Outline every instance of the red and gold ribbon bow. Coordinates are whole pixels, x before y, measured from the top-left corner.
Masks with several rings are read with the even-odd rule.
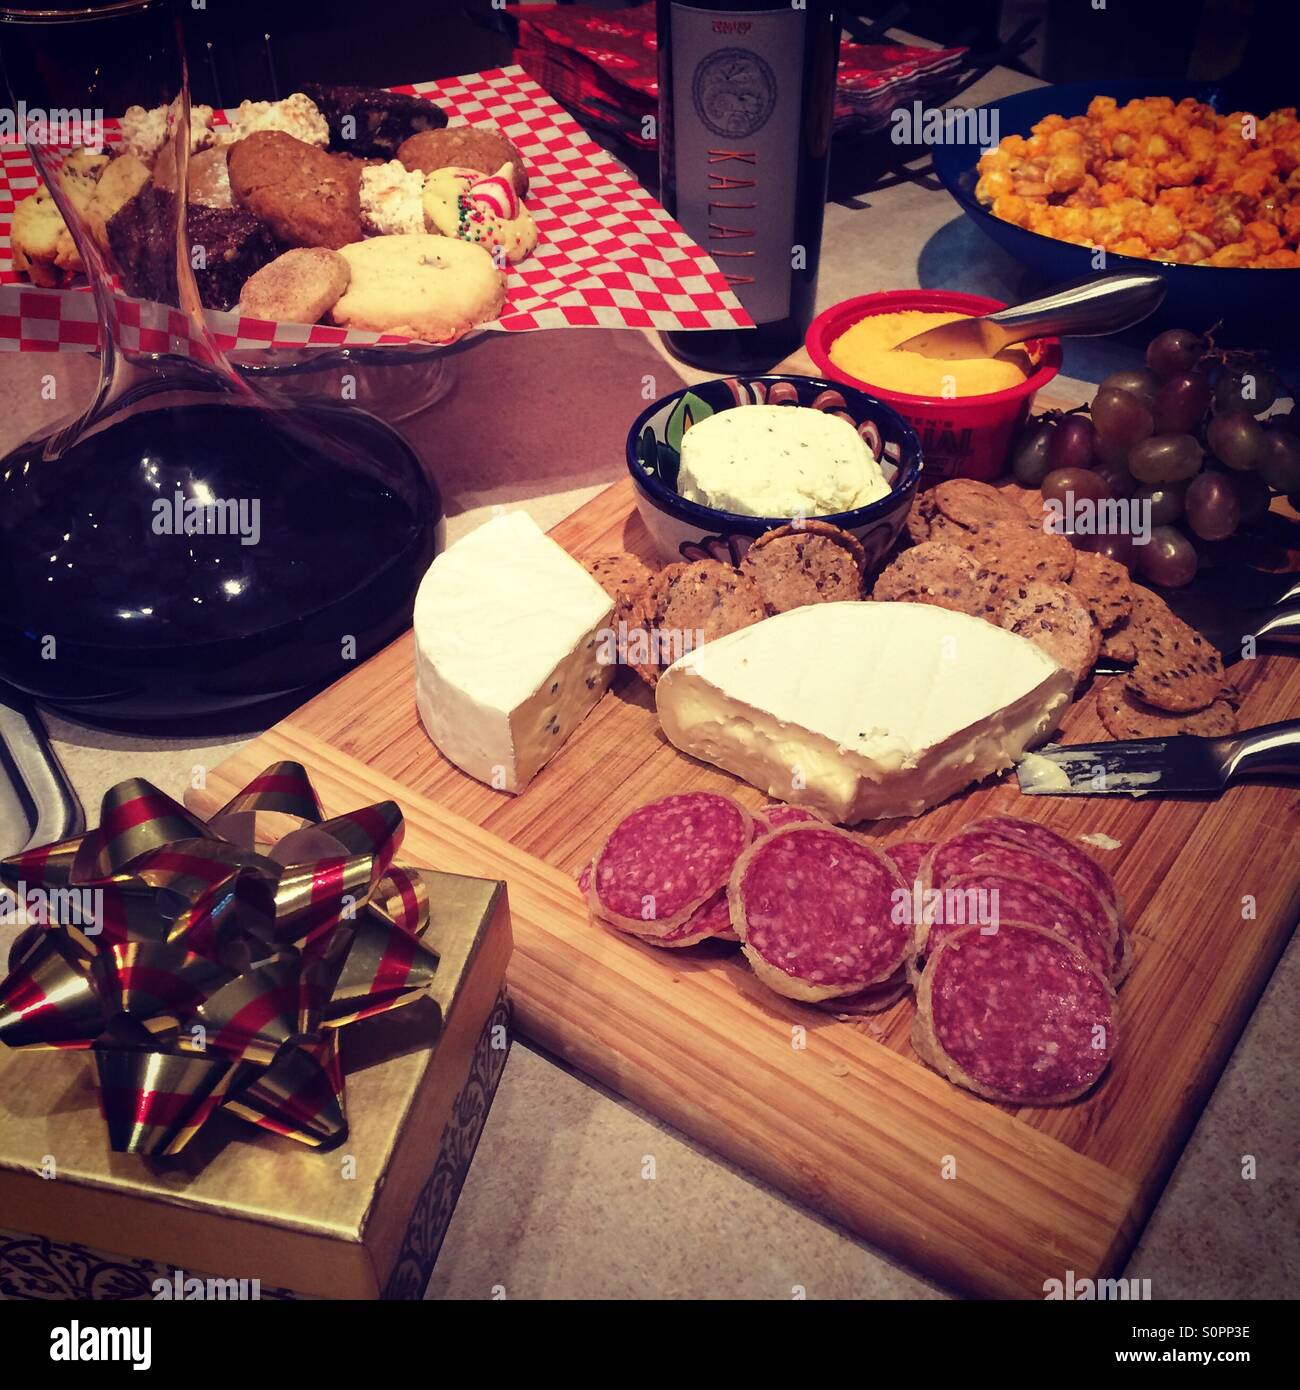
[[[0,861],[0,882],[31,923],[14,944],[0,992],[0,1040],[13,1047],[88,1049],[95,1053],[102,1109],[113,1150],[152,1156],[176,1154],[222,1107],[255,1124],[313,1146],[337,1142],[347,1133],[338,1029],[426,994],[438,956],[419,939],[429,921],[428,884],[419,872],[393,865],[405,828],[399,807],[387,801],[326,821],[304,768],[282,761],[261,773],[206,824],[143,779],[130,779],[106,792],[98,829]]]

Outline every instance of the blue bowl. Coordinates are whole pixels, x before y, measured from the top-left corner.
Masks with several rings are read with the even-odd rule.
[[[1300,306],[1300,271],[1210,267],[1135,258],[1106,252],[1105,272],[1135,271],[1162,274],[1168,290],[1157,321],[1203,331],[1221,319],[1230,333],[1277,321]],[[1079,83],[1033,89],[988,103],[982,110],[997,113],[999,139],[1014,134],[1028,136],[1033,125],[1051,113],[1070,117],[1084,114],[1094,96],[1111,96],[1121,104],[1148,96],[1168,96],[1177,101],[1190,96],[1223,113],[1244,109],[1262,116],[1279,106],[1296,105],[1296,91],[1275,95],[1259,88],[1239,88],[1230,83],[1209,83],[1128,80]],[[974,144],[944,144],[933,148],[934,169],[945,187],[976,225],[993,241],[1049,283],[1063,283],[1097,274],[1092,249],[1035,233],[996,218],[976,200],[977,163],[982,150]]]
[[[628,432],[626,454],[640,516],[665,562],[713,558],[737,565],[754,539],[769,530],[791,523],[789,517],[763,518],[737,514],[687,500],[675,490],[681,438],[692,418],[760,403],[786,403],[842,412],[859,428],[874,426],[881,443],[880,467],[891,487],[891,494],[860,508],[819,518],[855,535],[865,549],[868,567],[873,569],[890,549],[903,527],[922,472],[921,446],[913,429],[900,414],[874,397],[845,384],[807,376],[772,374],[716,379],[680,389],[656,400],[639,415]]]

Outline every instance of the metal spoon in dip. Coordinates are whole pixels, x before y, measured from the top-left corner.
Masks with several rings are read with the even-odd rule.
[[[1162,302],[1166,289],[1165,279],[1155,273],[1124,273],[1078,281],[1054,290],[1046,296],[981,317],[968,317],[924,331],[897,345],[895,350],[916,352],[933,359],[949,360],[994,357],[1006,347],[1033,338],[1055,336],[1098,336],[1128,328],[1149,316]]]

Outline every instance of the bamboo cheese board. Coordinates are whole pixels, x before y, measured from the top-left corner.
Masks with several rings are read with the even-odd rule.
[[[1094,851],[1117,881],[1135,937],[1136,962],[1119,995],[1117,1056],[1095,1091],[1071,1105],[1020,1110],[981,1101],[924,1067],[910,1048],[911,997],[873,1018],[847,1022],[767,992],[731,948],[709,943],[686,951],[661,951],[591,925],[574,877],[625,812],[654,797],[696,789],[724,790],[753,808],[767,801],[758,791],[675,750],[660,733],[651,692],[626,672],[522,795],[514,797],[473,780],[440,756],[419,724],[414,698],[413,637],[408,634],[216,768],[187,800],[209,814],[270,762],[292,758],[307,766],[329,815],[389,797],[407,814],[406,859],[452,872],[507,880],[517,944],[508,977],[519,1031],[731,1160],[957,1290],[982,1295],[1042,1298],[1048,1279],[1111,1277],[1121,1269],[1295,923],[1300,897],[1294,850],[1300,838],[1300,793],[1280,787],[1238,785],[1216,800],[1109,797],[1022,797],[1009,774],[911,820],[874,822],[861,829],[876,841],[942,837],[982,814],[1007,813],[1041,821],[1065,836],[1108,835],[1118,847]],[[551,532],[577,558],[622,548],[653,556],[627,479],[610,487]],[[1300,713],[1300,663],[1281,654],[1237,664],[1243,728]],[[1065,717],[1062,742],[1107,737],[1086,698]]]

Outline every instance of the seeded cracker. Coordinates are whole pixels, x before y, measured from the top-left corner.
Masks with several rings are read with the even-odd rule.
[[[914,496],[905,524],[908,536],[913,544],[919,544],[929,539],[931,534],[931,522],[936,513],[936,509],[932,491],[923,492],[918,491]]]
[[[1225,687],[1225,673],[1219,653],[1197,632],[1171,612],[1165,603],[1149,590],[1135,589],[1135,609],[1131,620],[1137,663],[1127,679],[1130,690],[1146,703],[1174,713],[1185,713],[1206,708],[1219,698]]]
[[[1220,699],[1203,709],[1189,713],[1178,714],[1155,708],[1134,695],[1122,678],[1107,682],[1098,694],[1098,711],[1102,722],[1108,733],[1118,739],[1162,738],[1184,733],[1213,737],[1236,733],[1238,723],[1234,709],[1224,700]]]
[[[1082,599],[1068,585],[1040,580],[1016,586],[1003,601],[999,615],[1000,626],[1035,643],[1059,664],[1070,671],[1077,686],[1089,675],[1100,651],[1100,633]]]
[[[968,552],[981,566],[989,571],[993,591],[1000,599],[1014,586],[1034,580],[1068,581],[1074,569],[1075,551],[1065,536],[1047,531],[1027,516],[1022,519],[991,522],[968,528],[963,534],[944,537]]]
[[[655,575],[647,590],[648,623],[659,639],[659,661],[633,665],[638,674],[652,687],[671,660],[694,646],[756,623],[767,616],[762,596],[751,579],[719,561],[705,560],[670,565]]]
[[[904,551],[876,579],[871,595],[874,600],[922,603],[981,617],[991,618],[992,602],[980,581],[980,567],[972,557],[962,550],[942,542],[928,541]]]
[[[933,490],[934,501],[939,512],[959,526],[970,527],[1002,520],[1018,521],[1024,517],[1023,509],[992,486],[969,479],[955,478],[939,483]]]
[[[1098,625],[1104,629],[1112,628],[1128,616],[1133,607],[1133,586],[1126,567],[1104,555],[1081,550],[1075,554],[1075,566],[1069,585],[1088,607]]]
[[[800,526],[786,526],[767,532],[751,545],[741,565],[741,573],[753,580],[771,613],[777,613],[819,602],[860,600],[865,570],[865,552],[855,537],[828,523],[811,520]]]

